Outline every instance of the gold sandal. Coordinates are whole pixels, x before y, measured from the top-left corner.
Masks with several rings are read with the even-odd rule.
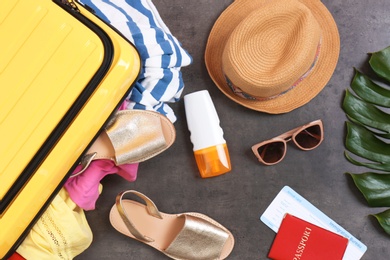
[[[71,177],[75,177],[85,171],[93,160],[102,159],[109,159],[115,162],[116,165],[138,163],[149,159],[161,153],[170,147],[174,142],[176,136],[176,132],[173,124],[167,117],[157,112],[145,110],[122,110],[117,112],[113,118],[109,122],[105,129],[99,136],[87,152],[82,158],[80,164],[84,167],[78,172],[73,174]]]
[[[113,227],[119,232],[127,236],[149,245],[173,259],[180,260],[214,260],[225,259],[231,252],[234,246],[234,238],[230,231],[214,220],[203,214],[198,213],[168,214],[159,212],[155,204],[147,197],[143,194],[133,190],[120,192],[116,198],[116,203],[112,208],[110,212],[110,221]],[[124,200],[123,196],[129,193],[134,194],[144,200],[146,205],[140,203],[133,200]]]

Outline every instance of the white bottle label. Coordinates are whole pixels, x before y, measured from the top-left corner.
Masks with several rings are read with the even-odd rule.
[[[223,131],[220,125],[220,121],[217,113],[211,98],[207,90],[203,90],[188,94],[184,96],[185,111],[186,115],[188,128],[191,134],[191,141],[194,147],[193,148],[194,151],[217,145],[227,143],[223,137]]]

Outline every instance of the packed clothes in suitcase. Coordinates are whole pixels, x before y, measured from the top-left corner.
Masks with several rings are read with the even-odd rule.
[[[122,102],[137,79],[140,69],[140,60],[137,49],[116,31],[98,18],[84,6],[72,0],[1,0],[0,8],[0,139],[0,259],[6,259],[23,240],[23,238],[55,196],[78,163],[80,158],[90,146],[106,123]]]

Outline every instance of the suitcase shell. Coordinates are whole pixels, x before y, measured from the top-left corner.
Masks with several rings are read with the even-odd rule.
[[[106,24],[89,11],[85,6],[71,0],[0,0],[0,9],[0,137],[0,259],[6,259],[18,246],[34,223],[45,210],[78,163],[79,159],[87,149],[131,89],[138,76],[140,69],[140,58],[136,48],[122,37],[117,31]]]

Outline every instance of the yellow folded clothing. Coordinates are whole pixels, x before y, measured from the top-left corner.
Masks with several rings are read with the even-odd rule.
[[[18,247],[17,252],[25,258],[31,260],[43,260],[72,259],[81,253],[91,245],[93,235],[85,216],[84,211],[73,202],[63,187],[44,213],[39,219],[21,245]]]

